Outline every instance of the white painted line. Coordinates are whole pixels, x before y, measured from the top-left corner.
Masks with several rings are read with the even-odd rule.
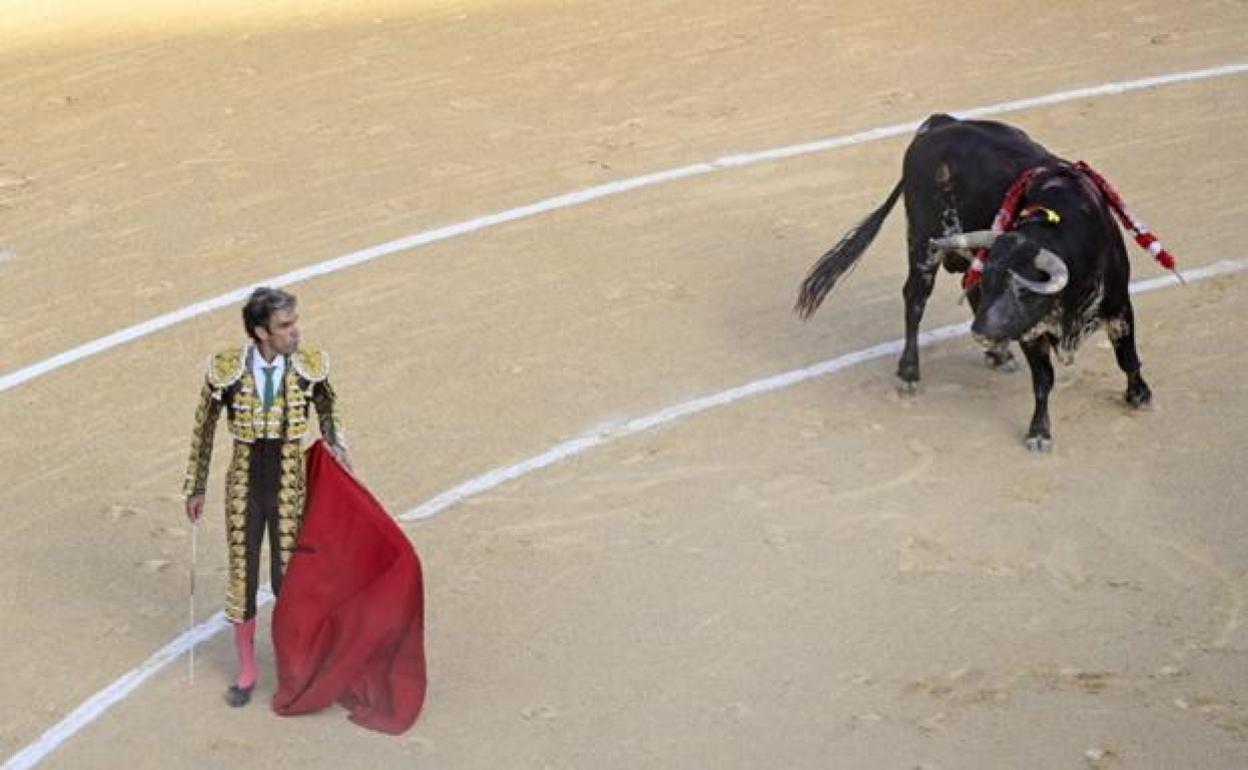
[[[123,329],[0,376],[0,393],[63,367],[207,313],[241,303],[256,285],[286,286],[350,268],[392,254],[477,232],[488,228],[643,188],[709,173],[812,154],[907,134],[915,130],[921,121],[912,121],[822,140],[744,154],[726,156],[710,161],[612,182],[541,200],[535,203],[417,233],[262,280]],[[1116,95],[1175,84],[1248,73],[1248,63],[1234,63],[1210,68],[1063,91],[1042,96],[976,107],[954,113],[963,117],[983,117],[1087,98]]]
[[[751,382],[744,385],[689,401],[609,427],[598,429],[592,434],[563,442],[543,453],[520,462],[485,473],[440,494],[400,516],[402,521],[413,521],[431,517],[469,498],[497,487],[506,482],[616,440],[748,397],[787,387],[893,353],[901,353],[903,340],[894,340],[801,369],[787,372]],[[965,334],[969,331],[969,323],[961,323],[920,334],[920,343],[924,345]]]
[[[809,366],[760,379],[743,385],[689,401],[613,426],[600,429],[589,435],[563,442],[541,454],[478,476],[436,496],[398,517],[404,521],[414,521],[431,517],[467,499],[497,487],[506,482],[616,440],[652,429],[714,408],[825,376],[884,356],[900,354],[905,340],[896,339]],[[1192,282],[1248,269],[1248,261],[1224,260],[1205,267],[1186,272],[1184,278]],[[920,333],[919,342],[923,347],[969,333],[969,321]],[[1131,284],[1133,294],[1179,285],[1177,278],[1170,274]]]
[[[223,612],[219,612],[209,620],[184,633],[163,647],[137,668],[129,672],[87,700],[59,723],[44,733],[39,739],[8,759],[4,766],[5,770],[31,768],[57,746],[96,718],[102,712],[137,688],[150,677],[185,653],[193,645],[208,639],[226,626]]]
[[[778,390],[841,371],[901,351],[904,340],[896,339],[809,366],[754,381],[629,420],[615,427],[561,443],[541,454],[520,462],[488,472],[444,492],[399,517],[404,522],[429,518],[473,496],[497,487],[504,483],[608,443],[747,398]],[[220,612],[207,621],[183,633],[133,670],[93,696],[34,742],[6,761],[2,770],[27,770],[43,759],[68,738],[136,689],[146,680],[197,644],[210,638],[228,625]],[[1188,283],[1248,270],[1248,260],[1225,260],[1185,273]],[[963,336],[969,332],[969,321],[938,328],[920,335],[920,345],[925,347],[934,343]],[[1173,274],[1131,284],[1133,294],[1179,285]],[[266,584],[258,596],[256,605],[263,607],[273,600],[273,596]]]
[[[60,722],[42,734],[40,738],[9,758],[3,766],[3,770],[26,770],[33,767],[63,742],[95,719],[107,709],[127,696],[155,674],[183,655],[193,646],[202,643],[229,626],[222,611],[180,635],[163,647],[141,664],[84,702]],[[266,584],[257,593],[257,606],[266,605],[275,598]]]

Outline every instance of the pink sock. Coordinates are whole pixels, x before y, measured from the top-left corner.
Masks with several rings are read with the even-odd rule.
[[[255,684],[257,677],[257,669],[255,657],[255,646],[254,642],[256,621],[254,617],[246,621],[234,624],[234,633],[236,650],[239,662],[239,671],[236,684],[241,688],[249,688]]]

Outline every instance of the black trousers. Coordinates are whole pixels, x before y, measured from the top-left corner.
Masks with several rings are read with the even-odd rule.
[[[249,470],[248,504],[246,515],[246,604],[244,620],[251,620],[257,613],[257,598],[262,542],[267,528],[269,536],[271,587],[275,596],[279,593],[283,575],[280,554],[278,548],[278,496],[280,480],[282,442],[278,440],[258,440],[253,444]]]

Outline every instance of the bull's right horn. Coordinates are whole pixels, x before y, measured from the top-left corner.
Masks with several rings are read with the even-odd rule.
[[[1014,280],[1027,289],[1035,293],[1045,295],[1053,295],[1059,293],[1067,285],[1069,278],[1069,270],[1066,264],[1053,252],[1044,248],[1040,248],[1034,259],[1035,267],[1049,276],[1047,281],[1041,282],[1032,281],[1016,274],[1011,271]]]
[[[1001,234],[991,230],[982,230],[966,233],[960,233],[929,240],[929,246],[930,250],[942,250],[989,249]]]

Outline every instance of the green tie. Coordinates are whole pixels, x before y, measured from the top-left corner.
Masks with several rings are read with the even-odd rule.
[[[272,405],[275,394],[275,380],[274,373],[276,366],[261,367],[264,373],[265,381],[263,399],[263,410],[268,411]]]

